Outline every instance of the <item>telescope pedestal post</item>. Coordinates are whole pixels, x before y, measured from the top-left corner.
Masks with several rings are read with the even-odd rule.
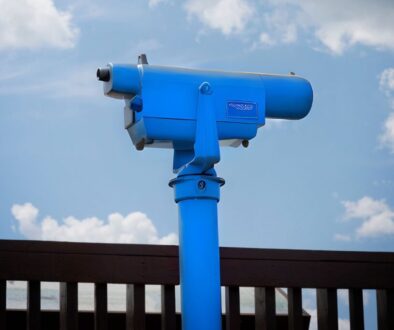
[[[221,330],[221,298],[220,275],[220,258],[219,251],[217,205],[220,198],[220,186],[224,185],[224,180],[216,176],[202,175],[181,175],[170,181],[170,186],[174,188],[175,194],[175,199],[179,209],[179,248],[182,322],[182,330]]]

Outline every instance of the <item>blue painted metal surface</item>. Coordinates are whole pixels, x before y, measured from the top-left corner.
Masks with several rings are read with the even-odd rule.
[[[204,82],[208,82],[214,91],[215,95],[212,106],[214,110],[219,141],[238,140],[250,140],[256,136],[257,129],[265,124],[265,118],[300,119],[307,115],[311,107],[313,96],[311,85],[308,81],[300,77],[292,75],[270,75],[264,74],[227,72],[156,66],[143,64],[136,65],[108,64],[111,80],[104,82],[104,91],[106,95],[126,100],[126,111],[133,111],[133,124],[128,127],[129,134],[135,146],[144,147],[164,147],[176,150],[192,150],[194,145],[198,99],[198,88]],[[138,111],[132,110],[134,96],[143,101],[142,108]],[[253,110],[248,110],[247,104],[253,104]],[[240,110],[242,103],[245,110]]]
[[[193,330],[217,330],[221,329],[221,300],[220,277],[220,264],[217,215],[217,204],[219,200],[219,187],[224,184],[223,180],[215,176],[193,175],[184,175],[173,180],[169,183],[175,190],[175,200],[178,204],[179,210],[179,229],[181,298],[182,318],[182,329]]]
[[[182,318],[183,330],[221,330],[220,263],[217,218],[217,204],[219,200],[219,190],[224,181],[216,176],[214,165],[220,161],[220,153],[219,142],[233,146],[239,146],[242,141],[253,139],[256,135],[258,128],[264,125],[266,118],[301,119],[309,113],[312,104],[313,94],[310,83],[301,77],[290,75],[271,75],[252,73],[241,73],[201,70],[147,65],[145,56],[144,61],[137,65],[118,65],[110,64],[105,68],[98,70],[97,75],[104,83],[104,93],[110,97],[125,99],[124,117],[125,126],[136,148],[141,151],[144,147],[155,147],[172,148],[174,152],[173,171],[179,175],[169,183],[175,192],[175,200],[179,208],[180,266]]]

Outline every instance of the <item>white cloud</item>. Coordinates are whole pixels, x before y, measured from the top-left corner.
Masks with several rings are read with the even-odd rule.
[[[0,12],[0,49],[20,49],[22,48],[33,49],[45,47],[62,48],[70,48],[74,46],[79,32],[77,28],[71,23],[72,17],[71,12],[65,11],[59,11],[55,6],[52,0],[20,0],[16,1],[0,0],[1,11]]]
[[[11,209],[12,214],[19,223],[19,231],[25,236],[32,239],[39,239],[40,235],[40,231],[37,227],[36,220],[38,213],[38,209],[34,207],[31,203],[26,203],[22,205],[14,204]]]
[[[245,33],[249,40],[258,40],[252,43],[252,49],[256,49],[260,45],[269,46],[294,43],[299,39],[300,32],[307,34],[308,42],[312,40],[319,42],[320,47],[312,44],[315,49],[322,48],[338,56],[353,46],[360,45],[380,50],[394,50],[394,19],[394,3],[390,0],[375,1],[363,0],[338,0],[326,1],[304,0],[269,0],[262,2],[247,0],[187,0],[184,7],[189,17],[195,17],[205,26],[211,29],[219,30],[225,35],[230,35],[236,33]],[[168,0],[149,0],[150,8]]]
[[[384,92],[387,97],[390,104],[391,109],[394,110],[394,68],[387,68],[380,74],[379,81],[380,89]],[[394,153],[394,112],[391,112],[388,116],[384,123],[383,128],[383,132],[379,137],[380,145],[389,149],[391,153]]]
[[[362,222],[360,226],[356,230],[356,236],[360,238],[363,237],[375,237],[387,235],[394,235],[394,212],[384,200],[376,200],[370,197],[366,196],[357,201],[344,201],[342,203],[345,208],[344,219],[356,219]]]
[[[260,36],[260,42],[264,44],[271,45],[279,43],[290,44],[288,43],[293,43],[297,40],[298,34],[298,29],[297,25],[292,16],[291,12],[282,6],[278,6],[280,7],[270,12],[263,15],[263,19],[265,23],[266,29],[267,32],[263,32]]]
[[[342,53],[345,49],[357,44],[379,48],[385,48],[394,49],[394,36],[392,32],[394,28],[394,22],[392,18],[394,14],[394,7],[391,1],[382,1],[376,2],[365,0],[333,0],[328,2],[305,0],[301,2],[301,9],[309,19],[311,24],[315,27],[315,35],[325,46],[333,52],[338,54]]]
[[[190,16],[196,16],[202,23],[210,28],[220,30],[223,34],[228,35],[241,32],[244,30],[246,25],[253,15],[253,8],[250,3],[245,0],[188,0],[185,5],[185,9]]]
[[[317,40],[321,42],[324,47],[334,54],[341,54],[349,48],[357,44],[372,47],[379,49],[389,49],[394,50],[394,35],[392,32],[394,29],[394,5],[392,1],[346,0],[316,1],[312,0],[271,0],[272,12],[267,14],[269,18],[265,20],[269,35],[277,42],[286,43],[296,41],[297,30],[301,29],[312,33]],[[274,19],[279,11],[280,19]],[[274,24],[270,24],[270,20],[274,20]],[[275,24],[276,20],[279,24]]]
[[[338,329],[341,330],[349,330],[350,328],[350,321],[347,319],[338,319]]]
[[[374,237],[384,235],[394,235],[394,211],[382,213],[376,215],[372,217],[366,221],[358,228],[356,232],[359,237],[368,237],[372,236]]]
[[[344,214],[345,219],[356,219],[358,218],[364,220],[369,218],[375,215],[388,211],[389,209],[388,205],[386,204],[384,200],[375,200],[370,197],[366,196],[355,202],[351,201],[347,201],[341,202],[345,208],[345,216]]]
[[[165,236],[160,237],[156,228],[152,222],[144,213],[138,212],[134,212],[124,216],[119,213],[113,213],[108,216],[107,220],[102,220],[95,217],[80,219],[70,216],[60,221],[48,216],[39,221],[38,216],[39,210],[30,203],[20,205],[16,204],[12,206],[11,212],[18,224],[18,229],[22,235],[29,239],[64,241],[93,242],[118,243],[136,243],[159,244],[177,244],[178,241],[176,233],[171,233]]]
[[[260,35],[259,40],[261,44],[271,46],[275,44],[277,44],[276,43],[268,33],[264,32],[263,31]]]
[[[334,240],[339,241],[346,242],[350,242],[352,239],[350,235],[348,235],[336,233],[334,236]]]
[[[383,131],[379,138],[381,145],[389,149],[391,153],[393,153],[394,155],[394,113],[390,113],[388,117],[385,121],[383,127]]]
[[[380,75],[379,84],[381,89],[385,92],[388,97],[393,96],[394,90],[394,68],[386,68]]]

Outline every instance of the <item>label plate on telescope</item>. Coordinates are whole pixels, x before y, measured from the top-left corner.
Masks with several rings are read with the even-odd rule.
[[[258,117],[258,107],[257,103],[253,102],[239,101],[228,101],[227,104],[227,116],[229,117],[244,118],[250,118],[257,119]]]

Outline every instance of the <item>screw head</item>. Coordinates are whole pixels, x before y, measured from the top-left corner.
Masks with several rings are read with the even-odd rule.
[[[206,186],[206,182],[204,180],[200,180],[198,183],[198,189],[200,190],[204,190]]]

